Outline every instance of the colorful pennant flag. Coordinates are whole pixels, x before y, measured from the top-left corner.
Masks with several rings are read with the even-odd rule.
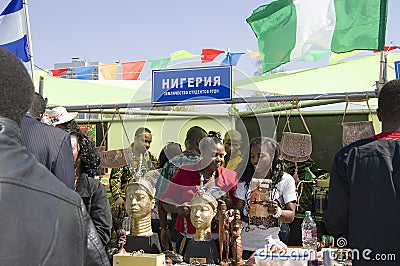
[[[399,49],[399,46],[385,46],[383,51],[386,52],[397,49]],[[374,53],[376,53],[380,52],[380,50],[373,50]]]
[[[148,61],[150,64],[151,69],[154,70],[165,69],[170,61],[170,58],[163,58],[165,59],[149,60]]]
[[[100,72],[102,73],[104,79],[107,80],[115,80],[116,78],[118,68],[119,64],[106,64],[102,65],[99,65]]]
[[[234,53],[228,52],[225,58],[221,63],[222,64],[234,66],[236,66],[239,60],[244,53]]]
[[[49,71],[53,73],[51,74],[55,77],[58,77],[66,73],[69,69],[70,68],[62,68],[58,69],[54,69]]]
[[[202,59],[201,57],[202,63],[209,62],[211,62],[220,54],[225,52],[223,50],[207,49],[202,49]]]
[[[330,58],[329,61],[329,65],[337,64],[338,62],[342,60],[358,54],[364,51],[360,50],[356,50],[354,51],[353,51],[345,53],[333,53]]]
[[[255,52],[248,49],[247,50],[247,51],[250,57],[253,58],[260,58],[260,53],[259,52]]]
[[[122,79],[125,80],[136,80],[138,79],[141,72],[146,61],[138,61],[136,62],[130,62],[122,63]]]
[[[309,50],[307,55],[299,59],[299,61],[311,62],[311,61],[315,62],[317,61],[331,52],[330,50]]]
[[[384,49],[387,17],[387,0],[371,0],[367,1],[351,0],[344,1],[338,0],[319,0],[298,0],[294,1],[278,0],[266,5],[258,7],[247,20],[258,40],[259,49],[263,63],[263,72],[267,72],[293,59],[302,57],[313,44],[337,53],[348,52],[358,49],[363,50],[380,50]]]
[[[195,55],[185,50],[180,50],[170,54],[170,60],[172,61],[180,59],[191,58],[197,57],[199,55]]]
[[[77,67],[72,69],[74,70],[76,77],[76,79],[85,80],[90,80],[92,78],[92,74],[95,68],[95,66],[89,66],[85,67]]]
[[[25,62],[30,62],[30,57],[28,44],[27,37],[27,30],[24,11],[23,6],[23,0],[5,0],[0,2],[0,47],[1,47],[13,53],[21,60]]]

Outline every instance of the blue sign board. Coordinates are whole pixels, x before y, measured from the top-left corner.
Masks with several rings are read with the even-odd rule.
[[[192,102],[197,102],[201,101],[206,102],[232,100],[232,70],[231,66],[218,66],[216,67],[186,68],[182,69],[156,70],[152,70],[152,103],[178,103],[191,101]]]
[[[397,62],[393,62],[395,63],[395,67],[396,79],[400,79],[400,61],[395,61]]]

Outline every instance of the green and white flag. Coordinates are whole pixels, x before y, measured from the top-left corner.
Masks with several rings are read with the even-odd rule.
[[[313,45],[339,53],[357,50],[384,50],[387,16],[387,0],[278,0],[266,5],[258,7],[247,20],[258,40],[259,49],[263,63],[263,72],[267,72],[293,59],[302,57]]]

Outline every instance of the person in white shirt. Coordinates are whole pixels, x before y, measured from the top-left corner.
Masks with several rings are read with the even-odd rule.
[[[236,191],[237,203],[237,207],[241,212],[243,223],[242,237],[243,259],[247,259],[255,250],[265,247],[266,242],[266,238],[272,238],[279,241],[279,222],[288,223],[292,222],[294,219],[297,197],[296,192],[295,182],[292,176],[284,172],[284,162],[280,155],[280,150],[276,141],[267,137],[259,137],[252,140],[250,144],[250,162],[249,166],[243,174],[240,180]],[[265,199],[260,201],[254,201],[254,192],[259,189],[252,189],[252,179],[258,182],[267,184],[271,187],[269,193],[269,199]],[[266,209],[269,215],[266,217],[261,217],[257,215],[249,216],[250,204],[259,204]],[[259,209],[261,207],[255,206]]]

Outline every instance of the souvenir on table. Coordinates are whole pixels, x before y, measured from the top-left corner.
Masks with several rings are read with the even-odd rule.
[[[216,215],[218,202],[215,197],[211,194],[213,190],[219,194],[220,189],[219,188],[213,189],[207,192],[203,188],[197,191],[190,202],[191,208],[190,218],[193,225],[196,229],[196,233],[193,239],[197,241],[211,240],[211,224],[214,217]]]
[[[268,210],[265,204],[266,202],[267,201],[271,199],[272,180],[270,179],[261,179],[253,178],[251,182],[252,190],[250,197],[250,205],[249,216],[260,217],[268,217],[269,215]]]
[[[228,260],[229,250],[230,235],[229,232],[229,222],[227,218],[227,208],[226,203],[222,200],[218,200],[217,214],[218,222],[218,232],[219,236],[218,237],[219,245],[220,261],[223,261],[223,255],[225,250],[226,260]]]
[[[138,252],[128,253],[123,253],[117,254],[113,256],[113,265],[124,266],[136,265],[157,266],[161,266],[165,265],[165,254],[151,254],[145,253],[142,251],[136,251]]]
[[[242,241],[241,239],[242,223],[239,210],[229,209],[231,210],[226,210],[226,205],[224,201],[218,199],[218,210],[217,214],[219,226],[219,249],[220,261],[221,265],[232,265],[237,266],[245,264],[242,259]]]
[[[127,237],[125,246],[125,250],[129,252],[136,251],[141,249],[148,253],[161,253],[161,248],[157,234],[152,232],[151,221],[151,212],[155,202],[154,196],[156,191],[153,182],[148,175],[142,175],[139,171],[129,183],[126,188],[126,200],[125,207],[128,214],[131,219],[130,233]]]
[[[242,227],[242,223],[240,215],[240,211],[236,209],[236,210],[233,211],[233,219],[231,223],[230,224],[231,240],[232,250],[232,255],[233,265],[237,266],[244,265],[244,261],[242,259],[242,242],[241,235]]]
[[[219,195],[221,190],[217,187],[211,189],[201,188],[195,193],[190,203],[191,207],[190,219],[196,230],[193,240],[188,240],[187,247],[184,256],[184,261],[190,264],[193,259],[197,261],[205,259],[208,264],[219,264],[219,253],[216,244],[211,237],[211,224],[213,219],[217,212],[217,200],[212,194]]]

